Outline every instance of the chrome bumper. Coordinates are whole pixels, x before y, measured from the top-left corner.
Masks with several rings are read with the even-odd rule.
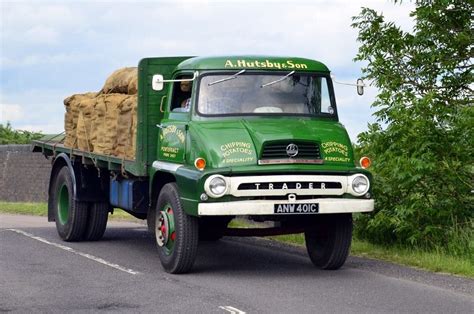
[[[198,208],[198,214],[201,216],[250,215],[271,215],[290,214],[294,215],[301,214],[305,212],[295,212],[300,204],[318,204],[318,213],[322,214],[337,213],[370,212],[374,209],[374,199],[353,199],[331,198],[316,199],[296,201],[282,200],[261,200],[241,201],[225,202],[199,203]],[[284,207],[288,212],[275,213],[275,204],[289,205]],[[306,210],[309,206],[303,206]],[[316,214],[313,212],[307,212],[310,214]],[[291,212],[292,208],[294,212]]]

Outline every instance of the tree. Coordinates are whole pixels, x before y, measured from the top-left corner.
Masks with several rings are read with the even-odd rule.
[[[14,130],[8,121],[6,125],[0,124],[0,145],[11,144],[29,144],[33,140],[41,138],[43,136],[41,133],[25,131],[18,130]]]
[[[358,234],[374,241],[385,243],[397,243],[427,247],[443,247],[451,252],[465,254],[466,250],[472,252],[474,200],[473,195],[474,152],[473,67],[474,50],[473,39],[473,2],[454,0],[418,0],[414,11],[410,14],[414,19],[414,26],[411,32],[404,31],[393,22],[386,22],[382,15],[369,8],[363,8],[360,14],[353,18],[353,27],[359,30],[358,41],[362,44],[354,60],[365,61],[364,76],[380,90],[374,103],[376,123],[369,125],[369,130],[359,135],[360,150],[374,159],[373,165],[376,206],[376,211],[368,216],[358,217]]]

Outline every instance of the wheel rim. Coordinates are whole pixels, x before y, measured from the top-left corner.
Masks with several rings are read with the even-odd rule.
[[[155,227],[156,238],[158,246],[162,247],[166,255],[171,255],[173,251],[175,243],[176,237],[174,218],[174,213],[172,208],[170,204],[166,204],[163,208],[159,213]]]
[[[60,224],[66,224],[68,220],[69,216],[69,192],[67,187],[64,183],[59,190],[58,212],[58,216]]]

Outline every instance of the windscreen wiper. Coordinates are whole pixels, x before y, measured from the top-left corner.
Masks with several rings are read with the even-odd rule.
[[[245,69],[240,71],[239,72],[234,74],[234,75],[218,80],[210,83],[208,83],[208,87],[209,86],[220,83],[226,81],[231,80],[237,78],[237,76],[245,72],[246,71]]]
[[[282,81],[286,79],[295,73],[295,71],[292,71],[283,77],[274,81],[261,85],[261,88],[271,85],[275,84]]]

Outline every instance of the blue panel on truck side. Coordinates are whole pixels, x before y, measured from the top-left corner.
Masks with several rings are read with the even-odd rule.
[[[131,180],[127,179],[121,180],[117,180],[111,179],[110,186],[110,204],[115,207],[121,208],[130,211],[140,213],[147,213],[148,201],[147,195],[148,183],[145,181]]]

